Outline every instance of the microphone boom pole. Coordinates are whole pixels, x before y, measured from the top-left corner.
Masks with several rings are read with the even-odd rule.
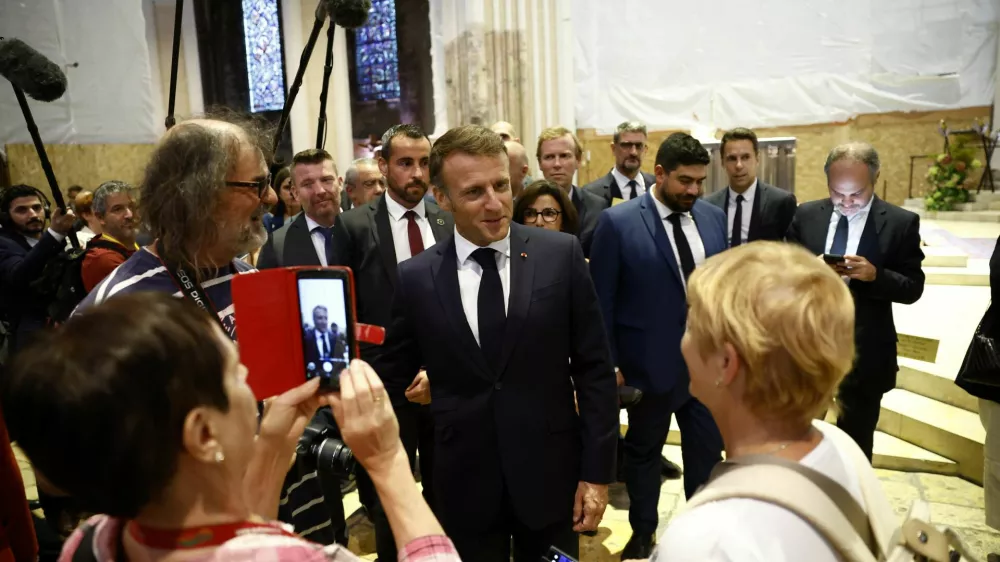
[[[292,84],[289,90],[275,134],[271,153],[276,154],[281,136],[288,122],[291,108],[301,86],[306,68],[310,59],[319,35],[329,15],[327,4],[328,0],[320,0],[316,12],[316,20],[302,53],[297,71]]]
[[[21,109],[34,145],[50,188],[52,195],[57,207],[65,213],[66,207],[65,201],[58,186],[56,178],[28,104],[24,91],[16,85],[12,84],[13,89]],[[75,231],[71,230],[68,236],[73,250],[80,250],[80,245]]]
[[[316,148],[320,149],[324,148],[325,142],[327,123],[326,109],[329,90],[329,82],[333,68],[333,49],[336,25],[331,19],[327,34],[327,46],[323,80],[320,98],[319,118],[318,122],[317,133]]]
[[[184,0],[176,0],[175,20],[173,34],[171,71],[169,95],[167,115],[165,121],[165,126],[168,130],[174,126],[176,121],[174,115],[177,84],[179,56]]]

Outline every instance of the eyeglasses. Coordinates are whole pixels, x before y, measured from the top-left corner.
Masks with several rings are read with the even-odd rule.
[[[642,142],[630,142],[622,141],[617,144],[622,150],[629,151],[633,148],[641,152],[646,148],[646,143]]]
[[[271,175],[269,175],[264,178],[254,181],[226,181],[225,185],[232,187],[239,187],[257,189],[258,197],[262,199],[271,183]]]
[[[524,219],[526,223],[536,222],[539,213],[542,217],[544,222],[550,223],[554,223],[562,212],[553,208],[545,208],[540,213],[535,209],[529,208],[524,210]]]

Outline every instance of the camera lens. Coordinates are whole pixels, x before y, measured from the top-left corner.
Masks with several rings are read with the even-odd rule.
[[[317,468],[322,471],[326,470],[339,475],[348,475],[354,472],[356,461],[351,450],[342,441],[332,438],[327,438],[323,440],[314,448]]]

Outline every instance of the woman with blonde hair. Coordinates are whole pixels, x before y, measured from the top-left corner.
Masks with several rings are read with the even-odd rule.
[[[877,540],[887,540],[883,531],[899,525],[877,479],[855,442],[834,426],[816,420],[833,402],[839,383],[850,370],[854,357],[854,307],[848,287],[830,267],[803,249],[782,243],[755,242],[713,256],[689,278],[687,329],[680,346],[689,370],[691,394],[710,410],[724,440],[727,463],[764,455],[790,461],[826,476],[848,492],[871,519]],[[704,501],[721,471],[718,466],[712,480],[690,500],[691,507],[673,519],[651,560],[834,561],[844,555],[810,524],[792,511],[764,500],[743,496]],[[773,485],[761,482],[762,490]]]

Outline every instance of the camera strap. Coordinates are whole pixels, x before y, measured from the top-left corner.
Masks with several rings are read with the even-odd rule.
[[[163,251],[161,242],[157,240],[154,247],[161,262],[174,283],[178,287],[185,297],[210,314],[226,332],[226,328],[219,317],[217,309],[205,290],[194,276],[190,275],[180,264],[166,258]],[[231,262],[229,265],[230,273],[234,275],[237,273]]]

